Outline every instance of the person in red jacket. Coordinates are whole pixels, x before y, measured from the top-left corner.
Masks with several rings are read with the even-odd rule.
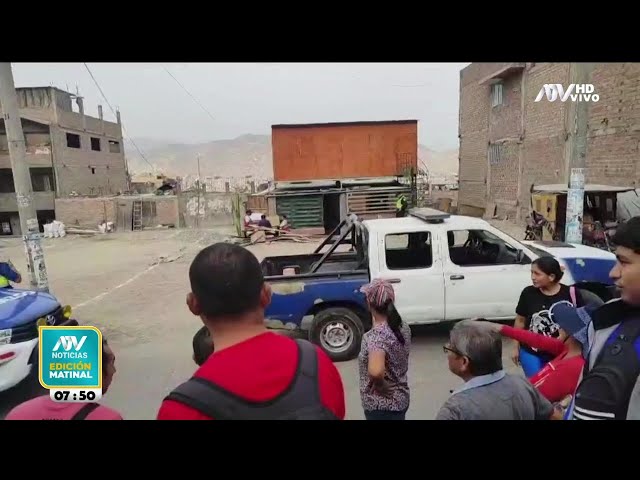
[[[585,354],[588,349],[588,341],[587,334],[591,316],[592,307],[588,305],[584,307],[577,308],[569,302],[558,302],[550,308],[549,314],[553,321],[560,327],[559,336],[555,338],[511,326],[488,322],[493,328],[504,336],[513,339],[518,342],[550,354],[555,357],[529,380],[540,392],[543,396],[553,403],[560,403],[575,392],[580,376],[585,364]]]
[[[195,315],[200,317],[209,334],[198,333],[194,339],[194,360],[200,366],[193,375],[194,381],[184,383],[172,391],[163,401],[157,415],[157,420],[188,420],[239,419],[258,416],[269,419],[269,403],[280,402],[279,418],[290,413],[286,406],[296,404],[295,411],[329,412],[332,418],[343,420],[345,415],[345,399],[342,379],[331,359],[317,346],[307,343],[303,345],[286,336],[268,331],[265,326],[264,310],[271,300],[271,289],[265,281],[257,258],[248,250],[238,245],[219,243],[205,248],[194,258],[189,271],[191,290],[187,297],[188,308]],[[293,384],[293,390],[303,393],[292,400],[289,395],[288,402],[280,401]],[[306,389],[294,388],[301,382],[306,384]],[[211,342],[210,348],[203,347],[202,342]],[[310,357],[312,365],[304,364]]]

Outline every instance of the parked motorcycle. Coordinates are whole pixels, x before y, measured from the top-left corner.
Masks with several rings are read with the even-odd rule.
[[[524,240],[542,240],[543,236],[543,229],[547,221],[544,216],[538,213],[533,209],[531,213],[526,219],[527,224],[525,231],[525,236]]]
[[[611,243],[611,239],[615,234],[617,227],[617,222],[605,222],[604,225],[599,221],[594,221],[592,229],[586,228],[583,231],[583,244],[609,251],[613,250]]]

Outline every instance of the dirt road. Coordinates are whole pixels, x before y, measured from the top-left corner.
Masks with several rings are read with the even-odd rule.
[[[186,309],[185,296],[189,290],[188,269],[193,257],[203,246],[222,240],[224,231],[168,230],[105,235],[88,238],[70,237],[44,240],[45,255],[52,293],[64,304],[72,305],[74,315],[82,324],[98,326],[110,342],[117,356],[117,374],[111,389],[103,401],[122,412],[126,419],[153,419],[163,397],[175,386],[190,376],[195,369],[191,359],[191,338],[202,323]],[[413,393],[412,405],[407,418],[426,419],[433,418],[439,407],[459,381],[448,372],[442,346],[446,337],[446,328],[431,327],[417,331],[413,345],[410,376]],[[357,387],[357,364],[352,361],[338,364],[347,391],[348,419],[363,419]],[[249,247],[260,260],[266,255],[296,254],[311,251],[316,245],[282,242],[269,245],[258,245]],[[10,258],[26,277],[25,259],[20,239],[0,240],[0,257]],[[0,395],[0,418],[23,398],[24,392],[18,390]]]

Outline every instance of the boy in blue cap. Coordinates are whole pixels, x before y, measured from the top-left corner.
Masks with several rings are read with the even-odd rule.
[[[591,314],[598,305],[590,304],[582,308],[577,308],[569,302],[562,301],[552,305],[549,311],[549,316],[559,327],[559,334],[557,338],[551,337],[526,330],[496,323],[489,323],[491,327],[502,335],[513,339],[528,346],[550,354],[555,357],[539,371],[529,379],[545,398],[554,403],[568,403],[566,399],[574,393],[584,367],[588,350],[588,326],[591,321]]]

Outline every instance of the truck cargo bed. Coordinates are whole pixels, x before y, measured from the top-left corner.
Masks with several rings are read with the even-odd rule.
[[[301,275],[310,273],[313,267],[323,256],[322,253],[314,254],[283,256],[266,257],[261,263],[263,274],[267,277],[289,276],[284,274],[285,269],[290,269],[297,275]],[[355,252],[342,252],[340,253],[335,253],[328,259],[324,261],[320,267],[315,273],[340,272],[346,272],[358,269],[359,263]]]

